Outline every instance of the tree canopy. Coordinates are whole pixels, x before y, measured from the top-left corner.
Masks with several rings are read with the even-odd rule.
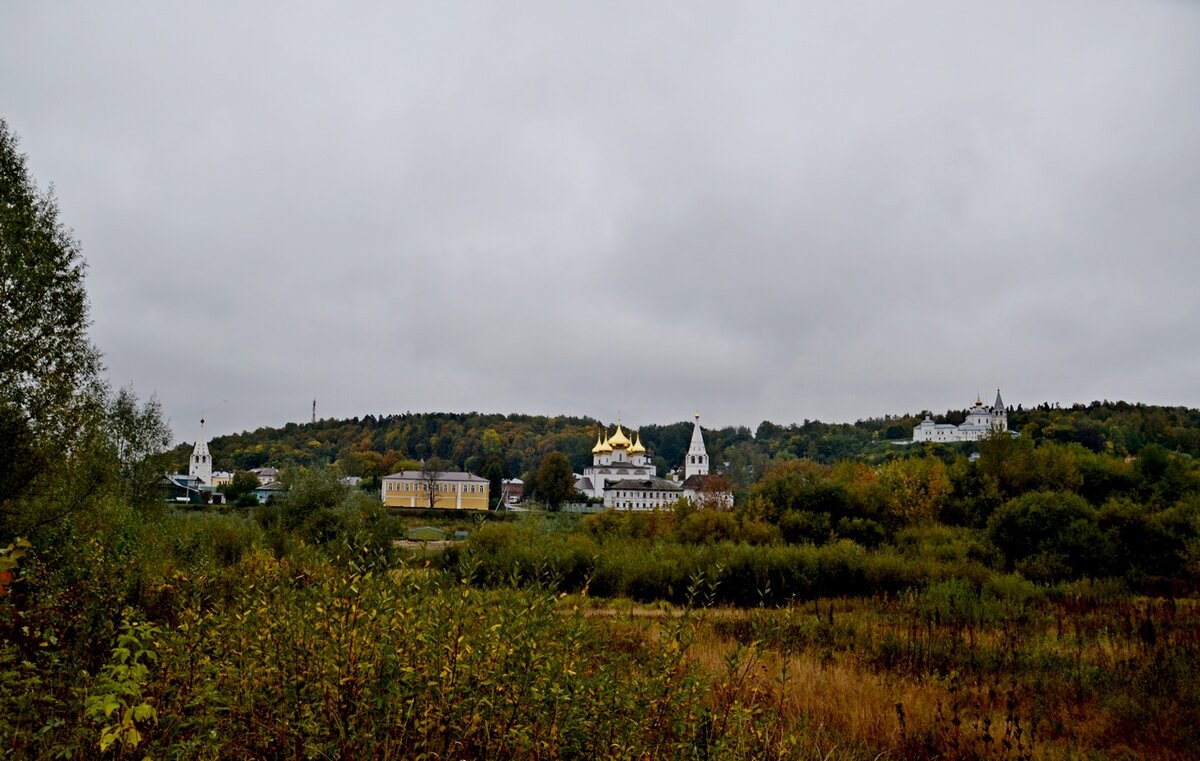
[[[19,153],[17,138],[0,118],[0,403],[18,410],[39,442],[53,440],[60,447],[73,444],[87,414],[95,411],[101,358],[88,336],[88,305],[84,283],[85,265],[76,240],[59,219],[58,206],[52,192],[40,192],[29,175],[24,154]]]
[[[53,192],[41,192],[32,181],[16,137],[0,118],[0,540],[49,524],[70,513],[88,508],[107,495],[118,494],[134,506],[158,502],[159,480],[169,461],[159,457],[171,438],[156,398],[141,404],[130,387],[113,394],[101,376],[100,354],[89,338],[88,305],[84,282],[85,266],[77,241],[61,221]]]
[[[562,452],[552,452],[543,458],[536,475],[535,484],[535,495],[553,509],[559,508],[562,504],[571,500],[575,494],[575,481],[570,461]]]

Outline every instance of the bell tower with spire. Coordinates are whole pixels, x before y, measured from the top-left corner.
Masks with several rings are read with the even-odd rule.
[[[201,422],[200,434],[194,447],[189,464],[189,477],[196,478],[203,485],[212,485],[212,460],[210,455],[204,430],[204,421],[202,417]]]
[[[707,454],[699,421],[699,412],[694,414],[695,423],[688,452],[685,461],[684,480],[694,475],[709,475],[709,459]]]

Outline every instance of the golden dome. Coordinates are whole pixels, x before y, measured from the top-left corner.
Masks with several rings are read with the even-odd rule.
[[[595,454],[609,453],[612,451],[612,447],[602,437],[602,433],[598,431],[598,437],[596,445],[592,449],[592,453]]]
[[[629,447],[631,443],[622,430],[620,423],[619,422],[616,431],[608,441],[609,445],[614,448],[624,448]]]
[[[640,440],[640,431],[636,436],[636,441],[630,449],[630,454],[644,454],[646,451]]]

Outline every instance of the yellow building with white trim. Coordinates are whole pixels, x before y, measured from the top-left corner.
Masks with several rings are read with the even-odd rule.
[[[430,508],[429,489],[434,488],[434,508],[452,510],[489,510],[489,480],[469,473],[452,471],[438,473],[435,480],[422,471],[407,470],[382,477],[381,496],[383,504],[390,507]]]

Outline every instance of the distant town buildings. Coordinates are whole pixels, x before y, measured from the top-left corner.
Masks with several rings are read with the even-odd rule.
[[[593,463],[576,477],[576,489],[608,509],[641,511],[667,508],[683,498],[702,508],[732,509],[733,494],[724,478],[709,473],[709,459],[697,413],[690,442],[681,470],[673,471],[670,478],[660,478],[638,433],[627,434],[619,422],[612,436],[601,430],[592,449]],[[380,500],[390,507],[429,508],[431,490],[434,496],[432,506],[441,510],[486,510],[490,508],[489,480],[468,472],[454,471],[433,473],[411,469],[381,477]],[[169,501],[218,504],[225,501],[221,489],[229,484],[235,474],[214,470],[202,419],[200,433],[190,456],[188,474],[166,474],[163,479]],[[286,491],[275,468],[261,467],[249,470],[260,482],[253,492],[259,504],[272,503]],[[501,481],[500,504],[507,507],[524,499],[524,482],[514,478]],[[360,478],[346,477],[341,482],[351,487],[360,485]]]
[[[249,471],[259,480],[260,484],[266,485],[279,480],[279,471],[271,467],[254,468]]]
[[[524,493],[525,485],[523,480],[519,478],[501,479],[501,494],[500,505],[510,505],[518,503],[524,498]]]
[[[189,459],[188,474],[165,474],[163,482],[167,500],[175,502],[223,504],[225,499],[222,489],[231,483],[234,473],[226,471],[213,471],[213,462],[204,428],[205,421],[201,418],[199,435]],[[257,468],[249,471],[259,479],[260,486],[253,491],[259,503],[264,504],[273,500],[287,490],[278,481],[279,471],[274,468]]]
[[[977,441],[996,431],[1008,431],[1008,416],[998,388],[994,405],[988,408],[979,397],[968,411],[966,420],[960,425],[935,423],[929,415],[913,429],[913,442],[931,442],[940,443]]]

